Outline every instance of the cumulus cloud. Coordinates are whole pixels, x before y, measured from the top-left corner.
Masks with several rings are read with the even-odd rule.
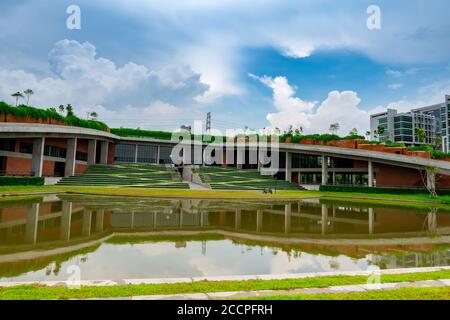
[[[200,81],[200,75],[195,73],[187,66],[169,66],[157,71],[153,71],[144,66],[129,62],[119,68],[112,60],[96,56],[96,47],[88,42],[82,43],[65,39],[57,42],[48,55],[49,65],[55,76],[39,79],[31,73],[20,70],[14,70],[0,69],[0,99],[12,102],[11,93],[28,88],[33,88],[35,93],[31,100],[32,104],[49,107],[70,103],[74,106],[77,113],[82,116],[88,111],[96,111],[105,119],[121,118],[123,123],[133,123],[129,119],[139,119],[140,123],[145,122],[149,123],[158,118],[172,118],[175,122],[180,115],[195,114],[194,110],[189,110],[195,103],[195,97],[206,92],[209,88]],[[178,104],[184,107],[176,107]]]
[[[388,85],[389,88],[395,90],[400,88],[404,86],[403,85],[402,83],[395,83]]]
[[[356,92],[350,91],[333,91],[328,94],[327,98],[316,107],[316,102],[312,102],[304,101],[295,96],[295,91],[285,77],[280,76],[273,78],[266,76],[260,77],[253,75],[249,75],[273,90],[273,103],[277,111],[266,116],[271,128],[287,129],[291,125],[295,127],[302,127],[305,133],[327,132],[331,123],[339,122],[340,126],[340,133],[346,134],[355,127],[361,134],[369,129],[369,115],[385,109],[381,106],[370,110],[363,110],[358,107],[361,101]]]

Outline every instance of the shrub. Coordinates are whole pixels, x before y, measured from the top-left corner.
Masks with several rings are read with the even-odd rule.
[[[45,181],[44,177],[0,177],[0,186],[24,186],[29,185],[40,186],[44,185],[44,181]]]
[[[104,131],[109,131],[108,126],[104,123],[99,121],[93,120],[87,120],[81,119],[73,115],[63,116],[56,112],[55,108],[42,109],[24,105],[21,105],[17,107],[10,106],[10,105],[4,102],[0,101],[0,114],[6,115],[10,114],[18,118],[25,118],[29,117],[33,119],[47,121],[51,119],[64,123],[70,126],[74,126],[99,130]]]
[[[400,195],[417,194],[428,194],[428,191],[424,188],[407,188],[385,187],[374,187],[368,188],[370,187],[348,186],[342,186],[320,185],[320,191],[329,192],[352,192],[356,193],[377,194],[396,194]],[[438,190],[437,193],[442,196],[445,195],[450,195],[450,190]]]
[[[423,145],[419,146],[414,146],[408,147],[408,151],[424,151],[433,152],[433,148],[429,145]]]
[[[385,146],[388,147],[405,147],[405,144],[402,143],[392,142],[389,141],[385,143]]]

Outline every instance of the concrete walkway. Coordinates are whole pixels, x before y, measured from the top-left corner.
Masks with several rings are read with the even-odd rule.
[[[109,300],[204,300],[227,299],[257,298],[259,297],[279,295],[308,294],[334,294],[341,293],[364,292],[379,290],[394,290],[402,288],[415,287],[415,288],[419,287],[423,288],[428,287],[445,287],[450,286],[450,279],[446,279],[444,280],[432,280],[412,282],[387,283],[377,284],[352,285],[328,287],[324,288],[308,288],[302,289],[280,290],[245,291],[231,292],[202,293],[188,294],[162,295],[139,296],[112,298]]]

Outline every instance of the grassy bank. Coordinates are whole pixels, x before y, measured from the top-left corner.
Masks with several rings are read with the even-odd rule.
[[[259,297],[258,300],[450,300],[450,287],[432,287],[430,288],[404,288],[392,290],[381,290],[365,292],[342,293],[330,294],[295,294],[279,295]]]
[[[325,197],[331,199],[338,199],[362,202],[373,202],[378,204],[429,207],[430,204],[434,206],[443,207],[450,209],[450,196],[443,196],[433,199],[426,194],[406,195],[378,194],[351,193],[349,192],[332,192],[285,190],[279,191],[275,194],[267,195],[259,191],[225,190],[207,190],[161,189],[128,188],[106,187],[74,186],[0,186],[0,196],[33,194],[46,193],[63,193],[67,192],[76,193],[82,193],[100,195],[149,197],[188,198],[222,199],[298,199],[316,197]]]
[[[33,285],[0,288],[0,300],[23,299],[77,299],[100,298],[122,297],[150,295],[193,293],[222,292],[258,290],[283,290],[305,288],[317,288],[342,285],[363,284],[367,283],[367,276],[326,276],[312,278],[298,279],[270,280],[229,281],[207,282],[208,281],[189,283],[136,285],[100,286],[86,286],[79,289],[71,289],[64,287],[49,287]],[[444,279],[450,278],[450,270],[443,271],[390,275],[381,275],[381,282],[386,283]]]

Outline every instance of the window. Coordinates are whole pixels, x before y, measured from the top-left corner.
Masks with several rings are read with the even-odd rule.
[[[33,150],[33,144],[29,143],[20,143],[19,150],[20,153],[32,154]]]
[[[47,145],[45,145],[44,148],[44,155],[46,156],[60,158],[66,158],[66,149],[55,146]]]
[[[154,163],[156,162],[157,154],[157,146],[149,145],[138,145],[137,162],[142,163]]]
[[[88,156],[88,154],[86,153],[77,151],[76,154],[76,160],[80,161],[84,161],[87,162]]]
[[[135,160],[136,145],[132,144],[118,144],[116,145],[115,154],[115,160],[119,162],[134,162]]]
[[[7,151],[15,151],[15,140],[13,139],[0,139],[0,150]]]

